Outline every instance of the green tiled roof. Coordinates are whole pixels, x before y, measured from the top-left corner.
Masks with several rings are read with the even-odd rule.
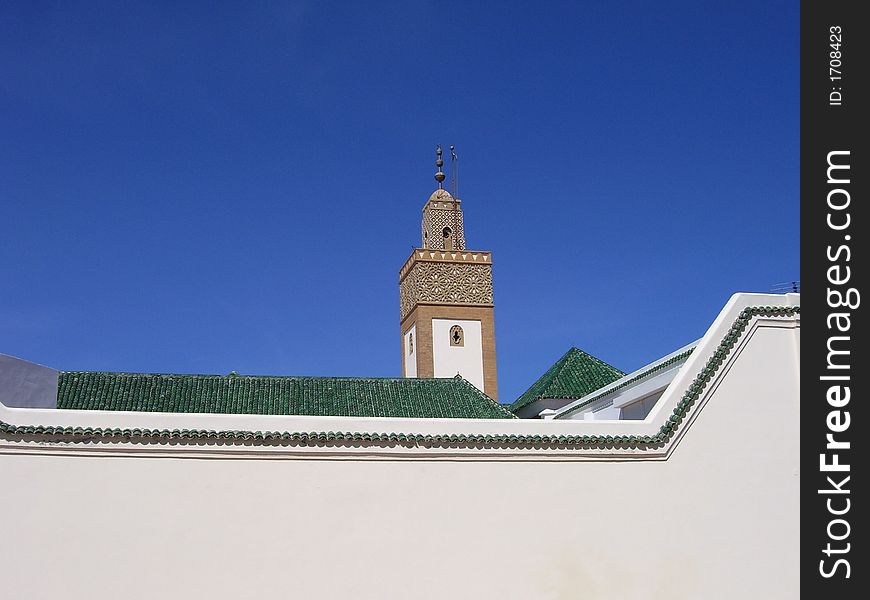
[[[161,412],[380,417],[453,418],[515,418],[513,414],[462,378],[438,379],[399,378],[395,379],[309,377],[185,375],[87,372],[60,372],[56,408],[68,409]]]
[[[538,399],[545,398],[580,398],[624,376],[624,372],[573,346],[540,378],[509,407],[514,412]]]

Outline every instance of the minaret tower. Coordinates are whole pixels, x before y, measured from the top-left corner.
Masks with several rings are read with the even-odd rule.
[[[415,248],[399,273],[403,371],[404,377],[452,377],[459,374],[497,401],[497,386],[492,275],[492,256],[490,252],[466,250],[461,202],[441,187],[444,181],[442,148],[438,145],[435,177],[438,187],[422,208],[422,248]]]

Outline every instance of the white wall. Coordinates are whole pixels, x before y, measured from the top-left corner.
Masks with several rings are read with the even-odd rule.
[[[54,369],[4,354],[0,354],[0,403],[10,407],[51,408],[55,408],[58,385],[58,371]]]
[[[625,419],[644,419],[662,396],[664,390],[660,390],[639,400],[623,405],[621,408],[620,418]]]
[[[621,409],[612,407],[600,409],[597,411],[589,411],[581,413],[583,420],[617,420],[621,418]]]
[[[453,377],[458,373],[482,391],[484,388],[482,347],[481,322],[477,320],[432,319],[433,335],[434,377]],[[463,347],[450,346],[450,330],[453,325],[459,325],[463,330],[465,339]]]
[[[403,341],[404,363],[404,377],[417,377],[417,348],[418,340],[416,332],[416,323],[404,335]],[[411,348],[410,340],[413,336],[413,352]]]
[[[0,519],[5,541],[0,545],[4,598],[55,599],[60,589],[66,598],[248,598],[256,595],[337,598],[581,598],[593,600],[674,598],[791,600],[799,596],[799,357],[797,353],[799,317],[755,318],[677,431],[663,447],[649,449],[605,447],[586,449],[457,444],[443,447],[382,445],[361,441],[350,445],[271,446],[254,441],[183,444],[166,441],[40,441],[0,434]],[[0,420],[14,425],[111,426],[302,431],[362,431],[614,435],[656,432],[700,371],[743,306],[783,304],[780,296],[734,298],[645,421],[368,419],[114,413],[0,408]]]

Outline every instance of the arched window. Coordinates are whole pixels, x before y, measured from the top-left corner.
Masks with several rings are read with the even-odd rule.
[[[459,325],[453,325],[450,330],[450,346],[457,346],[461,347],[464,346],[464,333],[462,329]]]
[[[452,251],[454,247],[451,227],[444,227],[442,232],[444,239],[444,249],[448,251]]]

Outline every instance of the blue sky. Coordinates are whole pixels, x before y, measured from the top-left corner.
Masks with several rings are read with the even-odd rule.
[[[512,401],[573,344],[628,372],[700,336],[734,291],[768,291],[772,284],[799,278],[798,2],[469,3],[445,2],[79,3],[4,2],[0,10],[0,351],[66,370],[370,376],[400,376],[397,271],[419,240],[421,207],[434,188],[434,146],[455,144],[461,158],[460,186],[469,248],[493,251],[500,401]]]

